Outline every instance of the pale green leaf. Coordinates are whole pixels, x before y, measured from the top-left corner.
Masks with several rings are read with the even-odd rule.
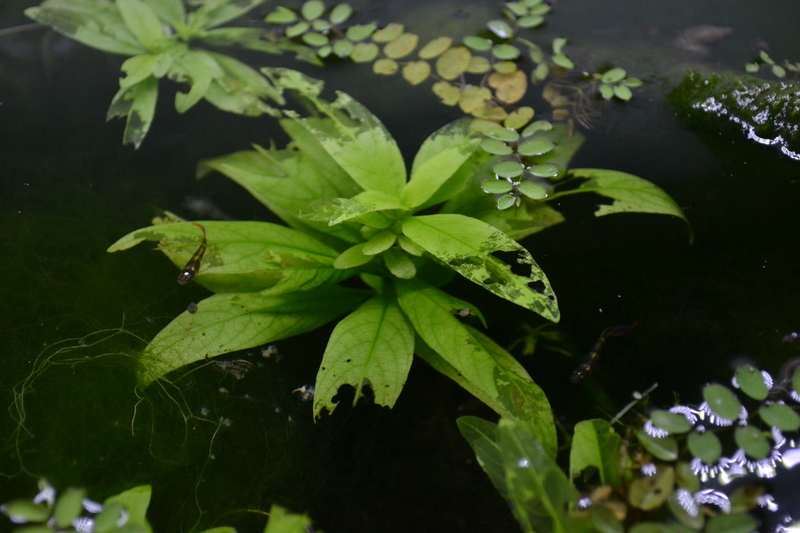
[[[413,262],[406,253],[399,249],[395,248],[389,248],[382,255],[383,260],[391,274],[398,278],[406,280],[416,277],[416,268]]]
[[[340,321],[334,329],[328,342],[316,380],[314,403],[314,417],[319,417],[324,408],[332,413],[338,403],[332,400],[342,385],[352,385],[355,389],[354,406],[363,395],[362,388],[368,385],[372,390],[376,404],[390,407],[394,405],[405,383],[412,362],[414,349],[414,331],[395,300],[385,294],[379,294],[364,302],[358,309]]]
[[[200,29],[209,29],[220,25],[235,19],[243,15],[257,6],[262,4],[266,0],[236,0],[234,1],[211,1],[205,2],[195,11],[188,16],[189,23],[193,28]]]
[[[280,89],[295,90],[305,97],[322,113],[331,119],[333,127],[327,130],[320,130],[310,121],[293,112],[286,111],[287,116],[301,124],[314,136],[333,159],[365,190],[374,190],[397,196],[405,184],[406,174],[404,161],[396,143],[379,119],[347,94],[339,92],[336,101],[330,104],[318,98],[321,83],[292,70],[279,68],[262,69]]]
[[[298,59],[321,65],[319,61],[314,58],[311,49],[303,45],[289,40],[271,41],[263,39],[264,32],[261,28],[247,27],[224,27],[202,31],[202,41],[210,45],[219,47],[236,45],[250,49],[273,54],[281,54],[286,51],[296,52]]]
[[[383,231],[376,234],[369,239],[362,250],[366,255],[376,255],[386,250],[395,244],[397,235],[390,231]]]
[[[407,206],[395,196],[378,191],[372,190],[368,190],[342,202],[339,208],[333,215],[329,223],[331,226],[360,216],[364,214],[384,210],[399,210],[403,211],[407,210]]]
[[[473,448],[478,463],[490,479],[497,490],[504,499],[508,500],[508,492],[505,482],[505,471],[503,463],[503,457],[499,446],[497,432],[497,424],[488,421],[474,416],[461,416],[456,421],[460,432],[469,445]]]
[[[139,377],[143,387],[174,370],[197,361],[238,350],[250,348],[313,330],[354,308],[363,297],[362,292],[335,286],[325,286],[308,291],[301,291],[278,295],[264,295],[260,293],[225,293],[217,294],[199,302],[195,313],[184,312],[158,333],[145,350],[140,359],[142,370]]]
[[[367,243],[361,243],[351,247],[342,252],[334,261],[334,267],[340,269],[347,269],[357,267],[367,263],[374,259],[375,255],[368,255],[363,252],[364,247]]]
[[[703,397],[711,410],[717,416],[731,420],[736,420],[742,408],[742,404],[734,393],[728,387],[717,384],[710,384],[703,388]]]
[[[222,70],[214,60],[203,51],[188,51],[187,53],[175,59],[173,63],[174,67],[173,71],[180,70],[182,74],[190,80],[191,89],[188,93],[177,92],[175,96],[175,106],[178,113],[184,113],[202,99],[210,86],[212,78],[222,76]]]
[[[306,533],[314,530],[311,519],[306,514],[295,514],[276,504],[272,504],[269,513],[269,519],[264,533]]]
[[[239,221],[233,222],[203,221],[207,236],[207,247],[194,281],[214,292],[226,292],[267,291],[271,294],[300,290],[308,290],[323,284],[337,283],[353,273],[333,268],[333,262],[339,253],[307,235],[286,227],[265,222]],[[181,223],[160,224],[132,232],[109,247],[109,253],[124,250],[146,240],[159,242],[159,248],[177,267],[183,268],[202,241],[202,231],[195,224]]]
[[[451,123],[438,130],[428,137],[415,156],[410,179],[403,189],[400,195],[401,200],[409,207],[417,207],[427,202],[442,186],[470,157],[474,152],[480,140],[469,128],[471,119],[464,118]]]
[[[142,54],[130,58],[123,62],[121,69],[127,74],[125,78],[120,79],[120,87],[125,89],[138,83],[153,75],[153,70],[157,60],[157,56],[149,54]]]
[[[257,71],[245,64],[229,56],[208,51],[203,51],[210,57],[222,68],[226,75],[224,80],[216,80],[220,87],[231,95],[239,97],[241,101],[239,105],[243,111],[232,111],[247,115],[257,112],[268,112],[272,108],[261,106],[256,106],[253,100],[260,103],[260,98],[269,98],[281,105],[285,105],[285,101],[279,91],[270,84],[268,80]]]
[[[116,0],[116,4],[119,10],[125,24],[138,41],[148,49],[152,49],[155,44],[165,37],[163,26],[157,15],[147,4],[140,0]]]
[[[132,55],[146,53],[147,49],[141,44],[126,26],[115,4],[108,0],[48,0],[37,7],[32,7],[25,10],[26,16],[40,23],[51,27],[58,32],[87,46],[115,54]]]
[[[651,182],[627,173],[611,170],[583,168],[570,170],[570,174],[575,177],[589,179],[579,186],[579,190],[589,191],[615,200],[611,205],[600,205],[594,215],[599,217],[610,214],[626,212],[657,213],[676,216],[685,222],[689,226],[688,221],[679,205],[663,190]]]
[[[103,502],[103,506],[106,507],[116,504],[122,505],[126,511],[127,516],[127,520],[126,524],[132,528],[140,530],[146,533],[152,533],[152,528],[146,518],[146,513],[150,503],[152,488],[148,485],[141,485],[112,496],[108,498]]]
[[[157,15],[161,20],[174,27],[184,26],[186,13],[183,0],[143,0]]]
[[[152,124],[158,93],[158,80],[152,76],[130,87],[121,88],[114,97],[107,113],[107,119],[125,116],[127,117],[126,125],[123,136],[123,143],[132,144],[138,149]]]
[[[402,228],[404,234],[439,260],[465,277],[487,289],[494,294],[533,311],[556,323],[560,317],[555,295],[544,273],[527,250],[502,232],[484,222],[463,215],[440,214],[409,218],[404,222]],[[497,252],[515,252],[517,265],[525,268],[527,275],[515,274],[508,265],[491,254]]]
[[[621,438],[609,423],[601,419],[593,419],[579,422],[575,427],[570,452],[570,478],[576,478],[586,467],[595,467],[598,471],[601,483],[617,487],[620,482],[620,444]]]

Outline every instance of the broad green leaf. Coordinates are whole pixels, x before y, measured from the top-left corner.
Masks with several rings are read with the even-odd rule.
[[[386,266],[392,275],[400,279],[408,280],[416,277],[416,267],[412,261],[406,253],[400,249],[396,248],[389,248],[381,256]]]
[[[398,209],[404,211],[408,208],[396,196],[373,190],[368,190],[342,202],[340,206],[333,215],[329,223],[332,226],[340,223],[360,216],[364,214],[378,211]]]
[[[142,385],[146,386],[169,372],[194,362],[226,353],[276,341],[315,329],[357,306],[363,298],[363,292],[334,286],[325,286],[310,290],[277,295],[266,295],[259,293],[226,293],[216,294],[198,303],[196,313],[184,312],[158,333],[145,350],[140,359],[142,369],[139,378]]]
[[[238,96],[240,101],[235,112],[247,115],[261,114],[265,112],[272,113],[272,109],[261,102],[260,98],[269,98],[281,105],[285,105],[285,100],[277,89],[257,71],[245,64],[229,56],[208,51],[203,52],[209,56],[225,71],[226,77],[221,80],[214,80],[218,85],[231,96]]]
[[[471,306],[465,302],[457,300],[438,289],[420,281],[399,281],[397,287],[400,306],[413,325],[422,342],[417,348],[417,353],[436,369],[455,381],[502,416],[518,419],[540,440],[550,453],[555,454],[556,446],[556,435],[549,403],[541,390],[530,378],[522,367],[505,351],[482,334],[460,322],[456,317],[457,310]]]
[[[577,531],[567,513],[567,509],[578,499],[578,493],[554,459],[536,438],[527,431],[517,420],[500,419],[497,429],[498,441],[501,452],[508,495],[513,511],[523,530],[527,532],[542,532],[549,531],[558,532]]]
[[[188,93],[177,92],[175,96],[175,107],[179,114],[187,111],[203,98],[207,91],[213,78],[222,77],[222,71],[216,62],[203,51],[190,51],[175,59],[173,72],[180,70],[183,78],[189,78],[191,87]]]
[[[722,446],[718,437],[712,432],[708,431],[701,433],[695,432],[688,434],[687,443],[689,450],[694,456],[699,458],[707,464],[714,464],[722,456]]]
[[[314,417],[318,418],[325,408],[332,413],[338,404],[332,400],[342,385],[352,385],[355,389],[354,406],[363,395],[362,388],[366,385],[372,389],[376,404],[390,407],[394,405],[405,383],[412,362],[414,350],[414,331],[394,298],[384,293],[374,296],[337,324],[330,337],[317,375],[314,400]]]
[[[209,221],[201,222],[207,233],[207,248],[195,281],[214,292],[253,292],[269,290],[270,295],[297,290],[308,290],[323,284],[331,284],[343,280],[354,272],[333,268],[333,262],[339,253],[309,236],[284,226],[263,222],[240,221],[232,222]],[[160,224],[135,231],[120,239],[107,250],[113,252],[128,249],[146,240],[159,242],[159,249],[179,268],[184,266],[201,243],[202,231],[195,224],[187,223]]]
[[[405,184],[406,178],[405,164],[396,143],[379,119],[346,93],[338,92],[337,100],[329,104],[317,98],[322,84],[293,70],[278,68],[262,69],[280,89],[294,90],[310,100],[317,109],[331,119],[333,127],[327,130],[318,129],[313,122],[301,117],[295,112],[285,111],[286,115],[301,124],[314,136],[333,159],[365,190],[374,190],[397,196]]]
[[[685,417],[679,414],[670,412],[665,410],[653,410],[651,413],[651,419],[655,426],[668,432],[674,434],[681,434],[686,433],[693,428],[693,424]]]
[[[357,267],[365,264],[373,260],[376,256],[365,254],[363,250],[367,243],[362,243],[353,246],[342,252],[334,261],[334,267],[340,269],[347,269]]]
[[[678,456],[678,447],[674,437],[672,435],[662,438],[658,438],[650,436],[643,430],[637,431],[637,438],[642,445],[649,453],[658,458],[665,461],[675,461]]]
[[[739,513],[725,514],[717,515],[709,520],[704,531],[707,533],[750,533],[757,530],[759,525],[755,518],[749,514],[744,512]]]
[[[570,452],[570,478],[575,478],[585,469],[591,466],[596,467],[602,484],[609,484],[615,487],[619,486],[620,480],[619,472],[620,468],[620,446],[621,438],[609,423],[600,419],[580,421],[575,427]]]
[[[120,87],[126,89],[144,80],[153,75],[153,70],[157,60],[157,56],[150,54],[142,54],[130,58],[123,62],[121,68],[126,74],[125,78],[120,79]]]
[[[209,29],[223,24],[239,17],[261,4],[266,0],[237,0],[235,1],[209,1],[202,4],[201,7],[189,15],[188,19],[189,23],[193,28],[201,29]]]
[[[152,124],[158,92],[158,80],[152,76],[130,87],[121,88],[114,97],[107,113],[107,120],[116,117],[126,116],[127,120],[123,136],[123,144],[132,144],[138,149]]]
[[[266,527],[263,533],[306,533],[313,530],[311,518],[304,514],[295,514],[276,504],[272,504],[269,513],[269,519]]]
[[[462,416],[456,420],[460,433],[472,448],[476,456],[478,463],[490,479],[497,490],[505,500],[509,500],[508,490],[505,481],[505,469],[503,463],[503,456],[498,441],[497,424],[488,421],[474,416]]]
[[[405,186],[400,195],[401,200],[409,207],[417,207],[428,201],[442,186],[470,157],[474,152],[480,140],[469,128],[471,119],[464,118],[449,124],[438,130],[426,139],[415,157],[409,182]]]
[[[151,498],[151,487],[148,485],[141,485],[107,498],[102,504],[106,507],[115,504],[120,504],[125,508],[128,519],[126,525],[135,528],[137,528],[147,533],[152,533],[152,528],[146,518],[146,514]]]
[[[751,398],[761,401],[767,398],[769,391],[765,383],[764,377],[758,369],[749,364],[745,364],[738,367],[735,374],[737,382],[741,390]]]
[[[115,4],[107,0],[48,0],[37,7],[32,7],[25,10],[26,16],[40,23],[51,27],[58,32],[87,46],[111,53],[126,55],[134,55],[146,53],[147,49],[138,41],[126,26]]]
[[[742,408],[741,403],[735,394],[728,387],[717,384],[712,384],[704,387],[703,392],[704,399],[713,413],[720,417],[736,421]]]
[[[447,214],[412,217],[404,221],[402,228],[404,234],[439,260],[465,277],[503,298],[533,311],[556,323],[560,317],[555,295],[544,273],[536,263],[528,251],[502,232],[487,223],[463,215]],[[517,265],[524,267],[529,273],[522,275],[514,273],[508,265],[491,254],[497,252],[515,252]]]
[[[758,460],[766,458],[770,453],[771,447],[763,432],[754,426],[749,425],[744,427],[737,427],[734,434],[736,444],[745,451],[746,454],[753,459]]]
[[[176,28],[185,24],[185,19],[186,13],[183,0],[143,0],[158,16],[161,20]]]
[[[627,173],[611,170],[582,168],[584,169],[571,169],[570,174],[575,177],[589,179],[579,186],[578,190],[589,191],[614,199],[612,205],[601,205],[595,213],[597,217],[615,213],[630,212],[651,213],[673,215],[684,221],[690,229],[689,223],[680,207],[666,192],[651,182]]]
[[[53,515],[56,525],[60,528],[65,528],[71,524],[73,520],[80,516],[83,510],[82,502],[86,495],[86,490],[74,488],[69,488],[60,494],[53,510]]]
[[[115,0],[116,5],[126,26],[142,45],[151,50],[161,40],[165,37],[163,26],[157,15],[147,4],[140,0]]]
[[[383,231],[376,234],[370,238],[363,248],[363,252],[368,255],[373,255],[380,254],[394,245],[397,239],[397,235],[390,231]]]
[[[787,405],[783,404],[772,404],[770,405],[762,405],[759,410],[759,415],[764,422],[781,430],[787,432],[797,431],[800,427],[800,417],[794,409]]]

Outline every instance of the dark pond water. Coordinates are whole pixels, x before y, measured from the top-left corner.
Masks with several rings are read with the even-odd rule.
[[[192,219],[184,204],[187,196],[206,198],[237,219],[275,219],[237,186],[218,175],[195,181],[194,166],[201,159],[286,139],[271,118],[251,119],[222,114],[203,103],[182,117],[171,108],[175,88],[163,84],[154,127],[140,150],[121,146],[123,123],[103,121],[116,88],[120,58],[94,52],[40,29],[0,38],[0,280],[1,401],[9,410],[0,412],[0,501],[34,493],[36,478],[46,477],[58,487],[85,486],[96,500],[143,482],[153,485],[152,521],[158,531],[180,531],[224,525],[257,532],[272,501],[309,514],[329,532],[460,531],[516,531],[515,523],[457,431],[454,419],[465,414],[493,417],[487,408],[421,362],[414,362],[405,391],[392,411],[363,403],[351,410],[352,391],[344,391],[337,413],[313,424],[310,406],[290,391],[313,381],[330,328],[278,343],[281,361],[249,355],[256,367],[239,381],[208,364],[144,391],[135,389],[135,353],[189,303],[207,296],[200,286],[177,286],[173,266],[145,246],[110,256],[104,250],[121,235],[146,224],[164,208]],[[627,171],[655,182],[676,199],[693,225],[694,243],[680,221],[661,216],[623,215],[594,219],[592,198],[563,201],[568,222],[524,241],[553,283],[562,309],[560,348],[575,357],[544,350],[522,360],[548,396],[566,428],[583,418],[612,416],[634,392],[659,382],[653,401],[670,406],[675,393],[688,402],[698,401],[702,383],[729,380],[732,361],[744,357],[773,372],[798,349],[780,339],[800,326],[800,251],[796,234],[800,225],[800,166],[767,149],[710,130],[688,131],[664,99],[671,86],[690,66],[739,70],[757,54],[756,40],[766,41],[774,58],[800,58],[795,29],[800,3],[771,1],[558,1],[545,29],[532,35],[543,45],[559,35],[571,38],[572,54],[591,67],[612,62],[649,82],[631,103],[606,105],[571,166]],[[439,104],[426,86],[412,88],[397,78],[377,78],[363,65],[340,64],[322,70],[282,58],[244,55],[253,64],[292,66],[326,80],[327,87],[349,92],[382,118],[409,158],[427,135],[459,114]],[[363,18],[402,22],[424,37],[468,35],[501,9],[496,3],[356,3]],[[525,326],[542,324],[534,315],[489,297],[467,282],[455,282],[450,291],[476,303],[489,319],[491,337],[509,347]],[[681,53],[669,44],[678,31],[697,24],[729,25],[735,32],[705,59]],[[640,321],[635,333],[606,343],[601,370],[578,387],[569,382],[570,372],[606,327]],[[0,28],[25,23],[20,11],[29,4],[10,2],[0,7]]]

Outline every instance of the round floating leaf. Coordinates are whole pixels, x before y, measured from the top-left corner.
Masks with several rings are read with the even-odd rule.
[[[328,39],[326,36],[319,33],[311,32],[303,34],[302,39],[306,44],[317,47],[327,45],[328,43]]]
[[[479,133],[486,134],[490,131],[496,129],[498,126],[498,124],[494,122],[486,120],[477,119],[470,122],[470,128],[471,130]]]
[[[771,66],[772,74],[779,78],[782,78],[786,76],[786,72],[784,68],[778,65]]]
[[[507,142],[515,142],[520,138],[519,133],[512,129],[501,127],[496,125],[485,133],[487,136]]]
[[[758,530],[758,523],[750,514],[744,513],[734,513],[730,514],[720,514],[709,520],[704,530],[707,533],[751,533]]]
[[[441,98],[443,103],[451,106],[456,105],[459,101],[461,94],[460,90],[456,87],[445,81],[436,82],[432,87],[432,91]]]
[[[672,493],[675,486],[675,470],[670,466],[658,468],[657,472],[651,476],[643,476],[632,481],[629,487],[628,494],[628,501],[633,507],[647,511],[656,509],[662,505]]]
[[[512,149],[504,143],[498,140],[494,139],[485,139],[480,143],[480,147],[487,152],[492,154],[499,155],[509,155],[512,153]]]
[[[693,432],[688,436],[687,442],[689,450],[694,456],[700,458],[705,464],[713,464],[721,457],[722,451],[721,443],[718,437],[709,430],[703,433]]]
[[[69,488],[60,495],[54,509],[54,516],[56,520],[56,525],[60,528],[65,528],[71,524],[74,519],[81,515],[82,510],[82,502],[86,495],[85,490],[73,488]]]
[[[564,46],[567,44],[568,40],[565,38],[557,38],[553,40],[552,46],[553,54],[558,54],[562,51]]]
[[[379,52],[378,46],[373,43],[356,43],[349,57],[355,62],[369,62],[375,59]]]
[[[393,246],[396,241],[396,234],[390,231],[382,231],[373,236],[368,242],[363,245],[362,252],[366,255],[375,255],[384,251]]]
[[[685,433],[691,430],[693,426],[691,422],[684,416],[664,410],[654,410],[651,414],[651,418],[655,426],[665,430],[670,433],[679,434]]]
[[[550,6],[542,1],[538,1],[535,5],[531,6],[530,13],[532,14],[543,15],[549,13],[551,10]]]
[[[559,53],[552,56],[552,62],[556,65],[562,68],[569,70],[574,68],[574,64],[565,54]]]
[[[491,70],[492,66],[488,59],[482,56],[472,56],[472,57],[468,66],[466,72],[470,73],[481,74],[485,73]]]
[[[544,18],[539,15],[529,15],[518,19],[517,23],[519,27],[526,28],[533,28],[539,26],[544,23]]]
[[[417,46],[419,39],[418,35],[410,33],[404,33],[389,42],[384,46],[383,52],[386,56],[393,59],[398,59],[404,57],[412,52]]]
[[[499,37],[505,39],[513,37],[514,33],[513,29],[510,25],[505,22],[501,20],[492,20],[487,23],[487,27],[488,27],[490,31]]]
[[[275,24],[285,24],[293,22],[297,19],[297,15],[294,11],[284,7],[278,6],[275,11],[267,15],[265,19],[267,23],[268,22]]]
[[[512,195],[508,195],[508,194],[501,197],[497,200],[497,206],[499,210],[504,210],[514,206],[518,199]]]
[[[485,105],[486,101],[492,98],[491,92],[488,88],[476,86],[469,86],[461,91],[461,96],[459,100],[459,107],[466,113],[471,113]]]
[[[509,2],[505,4],[508,9],[517,17],[521,17],[527,14],[528,9],[524,2]]]
[[[502,194],[510,192],[513,188],[513,185],[509,182],[505,180],[487,180],[482,183],[481,187],[485,192],[493,194]]]
[[[759,415],[764,422],[783,431],[795,431],[800,429],[800,416],[790,407],[784,404],[773,404],[771,405],[762,405],[759,410]]]
[[[452,43],[452,38],[443,36],[434,39],[421,48],[418,55],[422,59],[431,59],[440,55],[450,47]]]
[[[488,104],[472,112],[472,115],[476,117],[497,122],[503,121],[509,114],[502,108],[495,105],[488,105]]]
[[[735,377],[740,389],[748,396],[759,401],[766,399],[769,391],[764,381],[764,377],[758,369],[749,364],[745,364],[736,369]]]
[[[517,70],[510,74],[503,74],[496,72],[491,74],[488,79],[488,83],[490,87],[494,88],[497,99],[504,103],[511,104],[521,100],[527,89],[527,76],[521,70]]]
[[[392,59],[388,58],[381,58],[373,63],[373,70],[376,74],[389,75],[393,75],[399,68],[398,63]]]
[[[373,23],[369,23],[371,24],[356,25],[349,27],[346,31],[346,37],[350,40],[356,42],[360,41],[370,36],[375,30],[377,26]]]
[[[449,49],[439,56],[436,63],[436,71],[439,76],[446,80],[451,80],[457,78],[468,68],[472,55],[467,47],[459,46]]]
[[[309,23],[305,21],[302,21],[287,28],[285,33],[287,37],[291,38],[296,37],[302,34],[307,31],[310,27]]]
[[[333,8],[330,14],[329,19],[331,23],[335,25],[340,24],[346,21],[352,15],[353,11],[351,7],[347,4],[342,3],[338,5]]]
[[[677,459],[678,455],[678,450],[677,443],[672,435],[664,438],[656,438],[649,435],[641,429],[637,434],[637,438],[644,448],[651,454],[657,458],[666,461],[673,461]]]
[[[463,39],[463,44],[469,48],[476,51],[481,51],[481,52],[490,50],[492,48],[493,44],[491,40],[475,36],[468,36]]]
[[[413,61],[415,62],[410,62],[403,67],[402,72],[403,78],[413,85],[416,85],[426,80],[429,76],[431,72],[431,65],[426,61]]]
[[[613,98],[614,94],[614,90],[612,86],[605,84],[601,84],[598,89],[601,94],[603,98],[607,100]]]
[[[632,92],[628,86],[624,85],[615,85],[613,89],[614,95],[618,98],[625,101],[629,100],[633,97]]]
[[[402,24],[394,23],[389,23],[386,27],[375,32],[372,36],[372,41],[383,43],[390,41],[401,35],[404,31],[404,27]]]
[[[501,60],[513,60],[519,57],[519,50],[515,46],[508,44],[501,44],[493,47],[491,51],[493,56]]]
[[[325,7],[324,3],[320,0],[307,0],[301,8],[301,13],[303,17],[307,20],[312,20],[317,19],[324,13]]]
[[[643,83],[640,79],[636,78],[629,78],[624,81],[624,84],[628,86],[628,87],[635,88],[640,87]]]
[[[602,83],[610,84],[615,83],[624,79],[626,75],[626,71],[621,68],[612,68],[604,73],[601,78]]]
[[[531,76],[533,82],[541,81],[547,78],[549,74],[549,65],[546,63],[539,63],[532,73]]]
[[[748,426],[744,427],[737,427],[735,431],[735,441],[738,446],[743,449],[748,456],[756,460],[765,458],[770,454],[771,447],[767,439],[759,429],[753,426]]]
[[[516,109],[510,113],[504,122],[504,127],[516,130],[523,127],[533,118],[534,114],[533,108],[527,106]]]
[[[523,171],[523,165],[516,161],[505,161],[495,164],[492,169],[494,173],[501,177],[508,178],[514,178],[520,176]]]
[[[558,168],[551,164],[544,164],[540,165],[536,165],[532,166],[527,170],[534,175],[540,177],[554,177],[558,175]]]
[[[512,61],[502,61],[494,64],[492,67],[495,71],[501,74],[511,74],[517,70],[517,64]]]
[[[727,387],[717,384],[707,385],[703,390],[703,395],[704,399],[708,404],[711,411],[720,417],[733,420],[737,419],[742,406],[735,394]]]
[[[538,156],[553,150],[554,146],[553,143],[546,139],[532,139],[521,144],[518,148],[518,153],[525,156]]]
[[[31,500],[20,499],[5,503],[5,509],[3,512],[16,523],[31,522],[41,522],[47,520],[50,516],[50,511],[43,505],[33,503]]]
[[[538,183],[530,181],[522,181],[517,187],[518,191],[528,197],[534,200],[540,200],[545,198],[549,195],[545,187]]]
[[[317,50],[317,55],[322,58],[326,58],[333,52],[333,48],[329,45],[325,45],[327,46],[323,46]]]
[[[333,52],[339,57],[346,57],[352,54],[354,47],[353,43],[346,39],[340,39],[333,43]]]
[[[536,121],[527,126],[522,132],[521,135],[524,137],[528,137],[534,135],[538,131],[547,131],[552,130],[553,126],[549,121],[539,120],[541,121]]]
[[[331,24],[327,21],[322,19],[312,21],[312,29],[318,32],[325,32],[331,28]]]
[[[759,71],[760,67],[758,63],[747,63],[745,66],[745,71],[749,73],[756,73]]]

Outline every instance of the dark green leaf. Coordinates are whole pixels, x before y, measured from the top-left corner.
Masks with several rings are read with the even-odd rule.
[[[794,409],[784,404],[772,404],[770,405],[762,405],[759,410],[759,415],[764,422],[770,425],[778,428],[783,431],[797,431],[800,427],[800,417]]]
[[[736,420],[741,410],[742,406],[735,394],[727,387],[716,384],[706,386],[703,390],[703,396],[709,407],[717,416],[731,420]]]
[[[690,452],[696,457],[700,458],[705,464],[713,464],[721,457],[722,451],[722,446],[720,440],[714,433],[708,431],[703,433],[693,432],[689,434],[687,442]]]
[[[753,517],[746,513],[735,513],[731,514],[721,514],[709,520],[704,531],[707,533],[752,533],[758,529],[758,524]]]
[[[644,448],[655,457],[665,461],[675,461],[678,456],[678,452],[677,443],[672,435],[664,438],[656,438],[649,435],[642,430],[637,431],[637,438]]]
[[[769,392],[764,380],[763,376],[759,370],[751,365],[746,364],[737,368],[735,376],[740,389],[751,398],[761,401],[767,398]]]
[[[771,447],[767,439],[759,429],[753,426],[748,426],[744,427],[737,427],[735,431],[735,440],[737,445],[744,450],[747,455],[756,460],[765,458],[770,454]]]
[[[685,433],[691,430],[693,426],[691,422],[687,418],[682,415],[663,410],[654,410],[651,414],[651,418],[655,426],[670,433],[679,434]]]

